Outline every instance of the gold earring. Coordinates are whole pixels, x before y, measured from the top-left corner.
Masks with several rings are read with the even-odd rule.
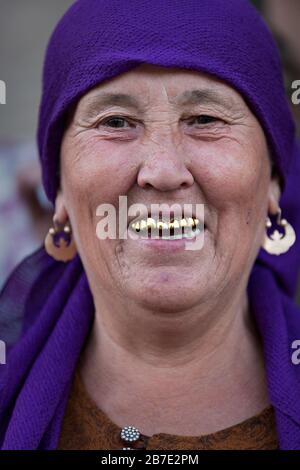
[[[271,234],[269,238],[268,234],[266,229],[265,238],[262,247],[270,254],[279,255],[287,252],[290,248],[296,241],[296,235],[292,225],[288,223],[286,219],[281,219],[281,209],[279,208],[277,216],[277,224],[283,227],[285,233],[280,233],[276,228]],[[266,220],[266,226],[268,230],[272,225],[271,221],[268,216]]]
[[[62,229],[62,225],[57,221],[55,215],[53,218],[53,225],[55,226],[50,228],[46,236],[44,244],[46,252],[56,260],[66,262],[72,259],[76,255],[77,251],[76,245],[74,240],[72,234],[71,228],[69,224],[65,224]]]

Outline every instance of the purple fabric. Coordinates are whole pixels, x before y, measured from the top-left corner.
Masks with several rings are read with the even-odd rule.
[[[283,177],[286,173],[291,157],[293,141],[294,127],[283,91],[282,76],[277,50],[272,37],[264,25],[260,16],[247,0],[150,0],[109,1],[93,0],[79,0],[57,26],[48,49],[44,69],[43,96],[41,104],[38,137],[39,149],[42,163],[44,186],[49,197],[53,202],[59,181],[59,150],[65,119],[65,113],[69,106],[90,88],[103,81],[131,69],[144,62],[170,67],[178,67],[208,72],[228,82],[241,92],[262,122],[273,152],[273,156]]]
[[[300,150],[296,141],[294,124],[285,95],[280,62],[272,36],[257,12],[246,0],[132,0],[79,0],[72,6],[59,23],[51,38],[46,57],[43,78],[43,94],[40,109],[38,139],[44,186],[50,201],[54,201],[59,182],[59,150],[67,112],[73,103],[95,85],[145,62],[168,67],[178,67],[207,72],[226,81],[241,93],[262,125],[284,189],[280,202],[283,216],[293,225],[296,234],[300,234]],[[0,296],[0,338],[6,341],[9,347],[7,364],[0,367],[0,448],[5,449],[56,449],[74,370],[92,324],[94,315],[93,299],[79,255],[65,265],[50,258],[42,247],[18,265],[8,280]],[[296,243],[286,255],[272,256],[261,250],[251,273],[248,286],[249,301],[263,342],[270,399],[275,409],[277,429],[281,449],[300,449],[300,368],[291,363],[291,342],[300,338],[300,311],[294,300],[300,261],[299,236]]]

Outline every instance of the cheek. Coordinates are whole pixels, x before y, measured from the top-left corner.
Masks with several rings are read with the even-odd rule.
[[[194,173],[211,217],[211,224],[212,236],[216,258],[221,265],[224,258],[232,259],[232,267],[240,274],[240,266],[246,267],[250,261],[254,260],[261,243],[264,225],[264,213],[267,202],[269,167],[267,148],[263,135],[263,139],[256,139],[255,146],[249,141],[225,140],[207,143],[197,155],[197,159],[194,158]]]
[[[85,201],[89,200],[88,204],[94,208],[103,203],[117,204],[119,195],[127,193],[129,189],[134,183],[136,175],[136,171],[132,159],[132,153],[129,147],[121,143],[119,145],[114,142],[101,140],[91,131],[87,131],[86,135],[84,131],[76,137],[69,138],[62,147],[62,173],[68,177],[64,178],[66,192],[78,200]]]
[[[119,205],[119,196],[127,194],[131,186],[135,183],[136,171],[132,163],[132,153],[127,146],[101,140],[91,133],[81,134],[76,137],[66,139],[62,146],[61,158],[62,164],[63,188],[66,199],[68,212],[74,231],[75,240],[86,266],[92,265],[103,266],[103,274],[106,270],[103,261],[118,241],[108,240],[99,240],[97,236],[97,225],[100,219],[97,215],[97,208],[100,204],[109,203],[117,209]]]
[[[61,166],[62,184],[66,205],[78,250],[89,274],[95,271],[97,267],[102,266],[102,275],[106,273],[104,260],[109,252],[111,243],[105,241],[99,241],[96,230],[99,219],[97,215],[97,208],[100,204],[109,203],[117,207],[119,194],[126,193],[127,189],[123,187],[128,178],[126,171],[126,162],[129,158],[125,152],[116,151],[116,145],[114,149],[106,142],[101,142],[92,135],[82,133],[77,136],[69,136],[62,141],[61,154]],[[122,162],[119,161],[122,155]],[[94,269],[89,268],[94,265]]]
[[[258,198],[266,192],[265,183],[269,164],[267,154],[267,149],[264,141],[258,143],[255,147],[249,143],[242,144],[232,140],[221,140],[205,146],[196,156],[193,150],[193,161],[194,175],[208,203],[219,209],[228,205],[236,204],[238,205],[247,204],[252,201],[254,195]]]

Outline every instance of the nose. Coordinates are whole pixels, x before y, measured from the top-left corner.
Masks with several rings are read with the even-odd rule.
[[[193,176],[187,166],[182,155],[178,155],[178,151],[174,150],[174,147],[167,152],[157,152],[145,160],[139,170],[137,181],[138,185],[143,188],[154,188],[161,191],[168,191],[187,188],[193,185],[194,180]]]

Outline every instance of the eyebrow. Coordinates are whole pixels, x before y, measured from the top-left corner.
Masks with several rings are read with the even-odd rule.
[[[93,96],[88,98],[87,103],[84,104],[83,109],[84,114],[88,116],[92,116],[97,115],[100,110],[110,106],[117,106],[130,108],[138,111],[142,111],[143,107],[139,100],[132,96],[127,94],[121,93],[103,92],[99,92]]]
[[[186,91],[174,100],[174,104],[178,106],[182,106],[200,104],[212,104],[220,105],[224,107],[230,107],[234,105],[234,100],[231,98],[216,90],[213,90],[209,88],[205,88],[203,89],[198,89],[190,90]]]
[[[97,114],[101,108],[103,109],[109,106],[117,106],[130,108],[142,112],[145,110],[145,105],[132,95],[122,93],[100,92],[94,96],[89,98],[85,106],[85,111],[90,115]],[[209,104],[214,104],[219,105],[225,108],[232,108],[235,103],[233,99],[216,90],[213,90],[209,88],[200,89],[188,90],[184,92],[178,97],[171,101],[171,103],[178,107],[183,106],[202,104],[208,105]]]

